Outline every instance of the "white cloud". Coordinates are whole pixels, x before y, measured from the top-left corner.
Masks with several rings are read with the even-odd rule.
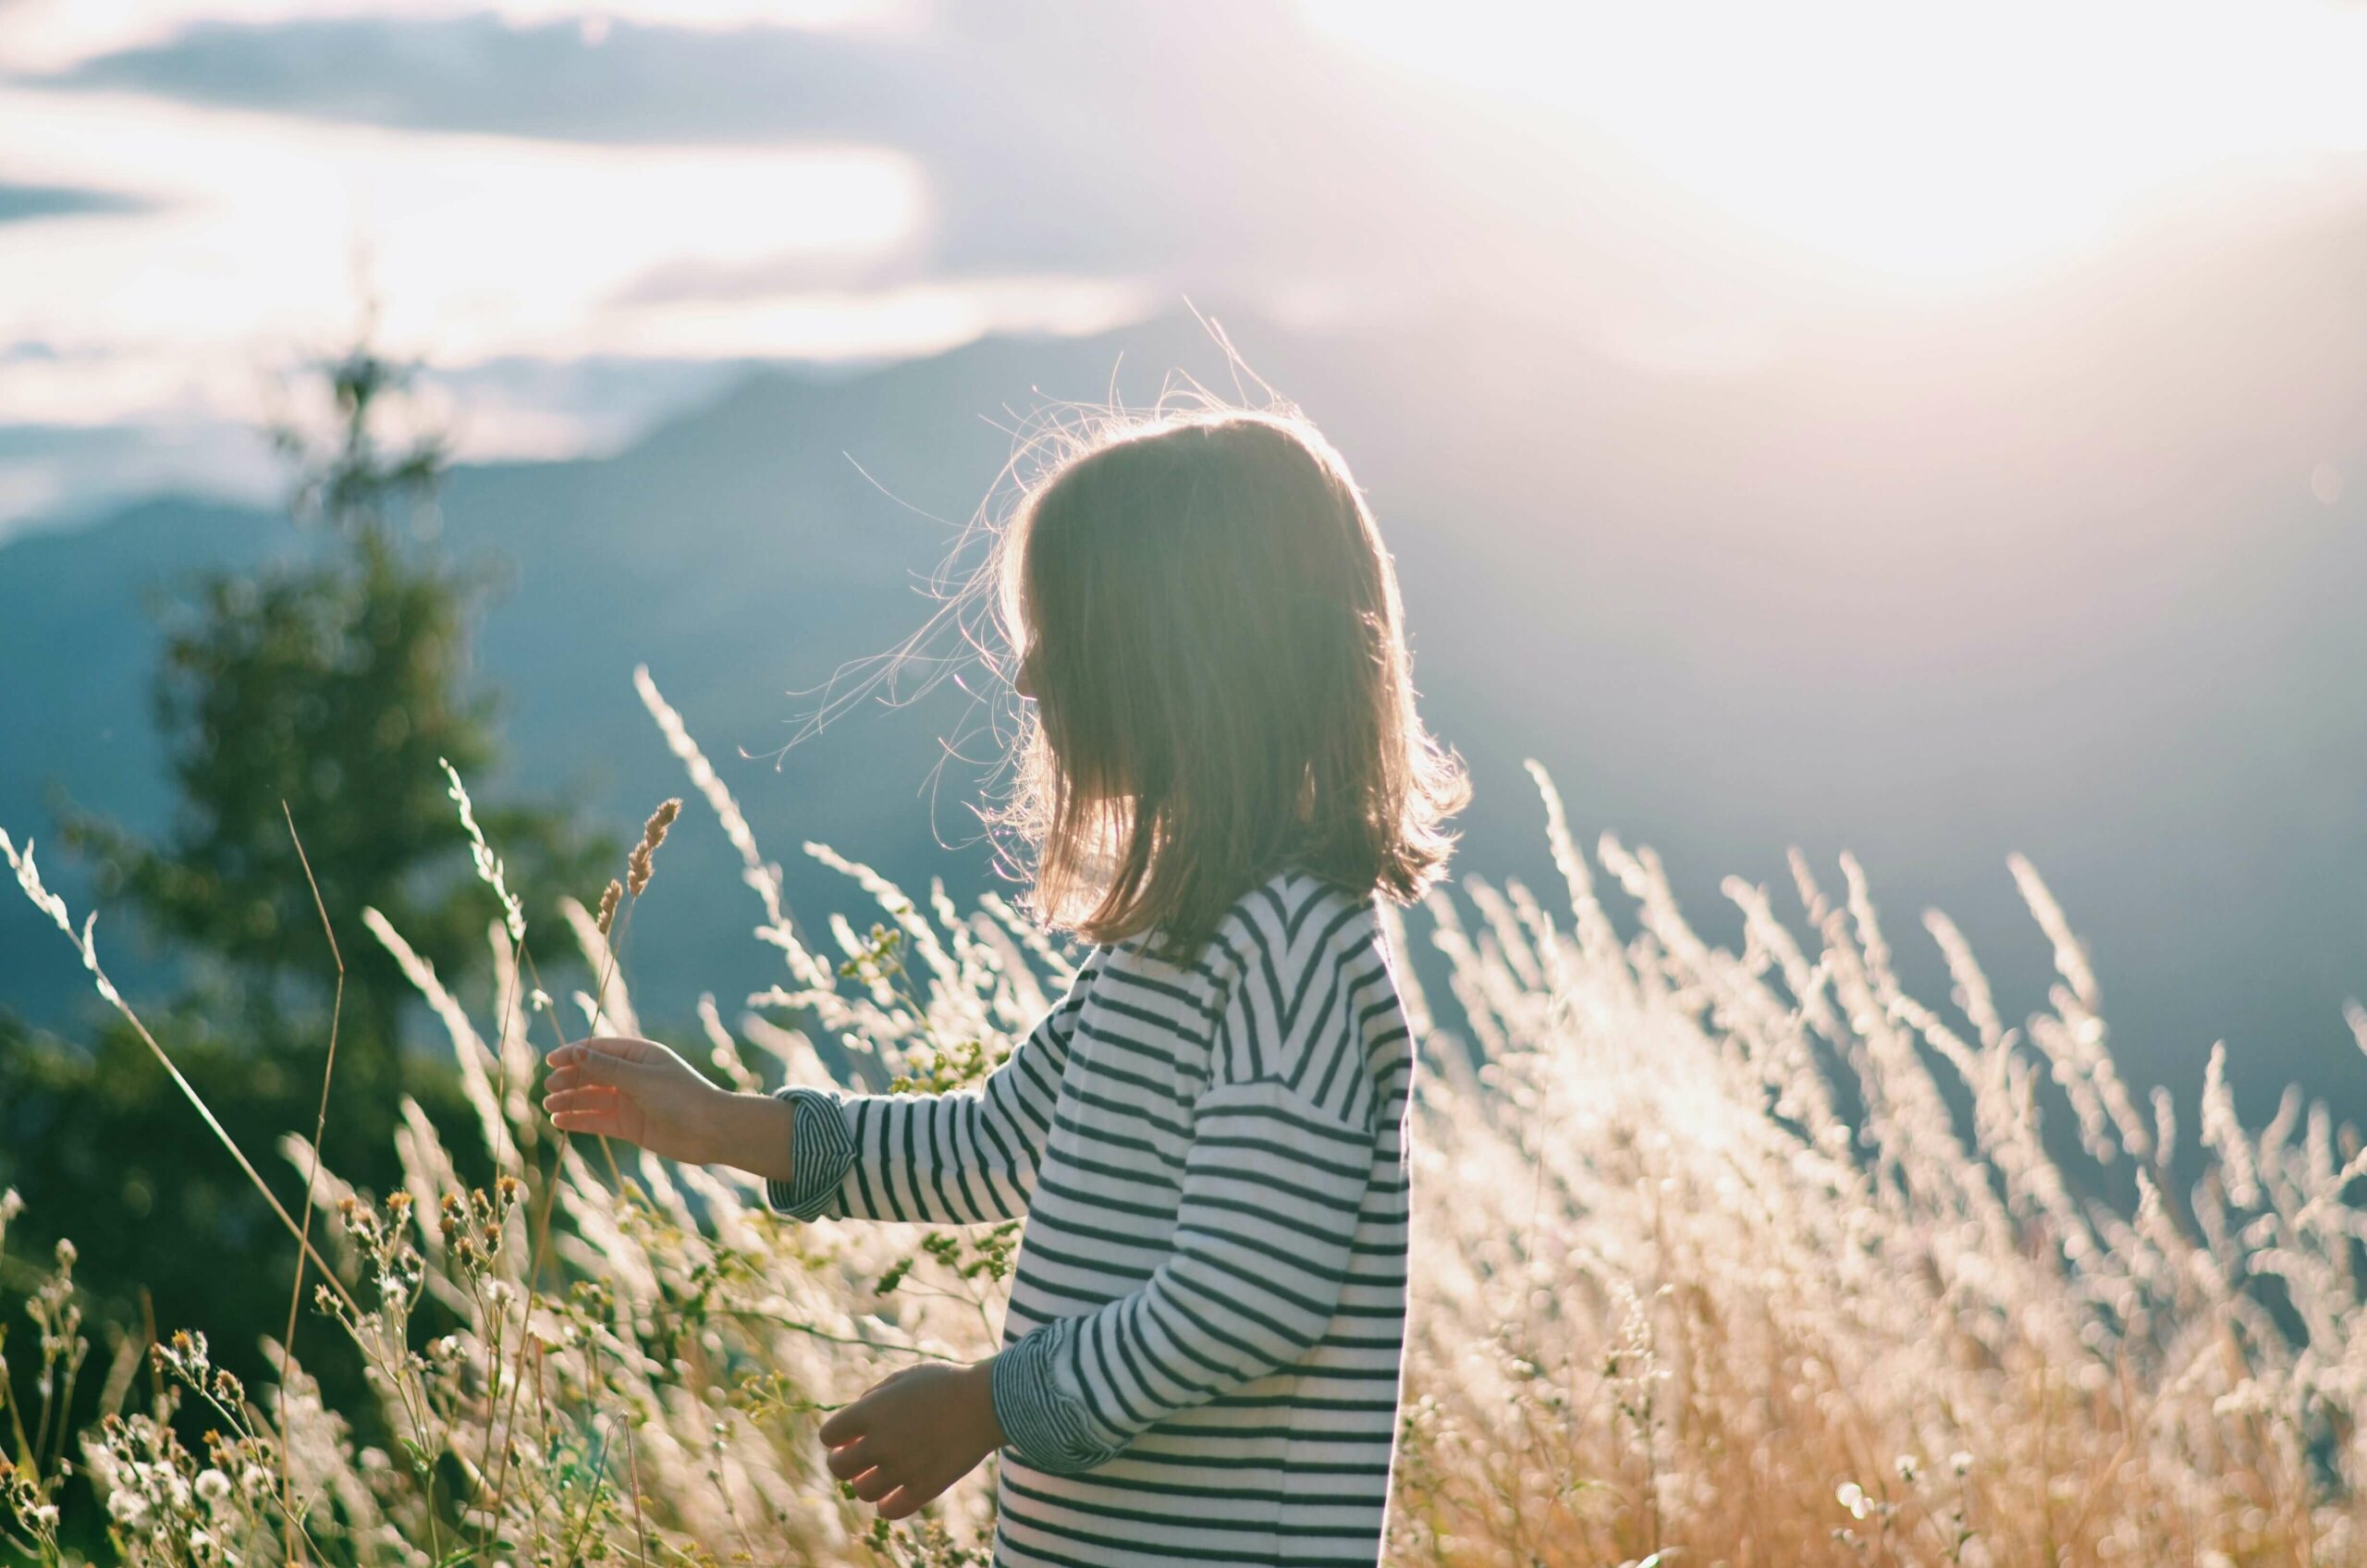
[[[906,154],[865,148],[592,147],[478,135],[419,134],[302,123],[138,97],[0,89],[0,178],[122,191],[155,203],[141,212],[0,226],[0,342],[42,342],[56,356],[14,363],[0,380],[0,422],[99,423],[178,401],[231,412],[244,404],[257,355],[320,348],[350,331],[356,302],[355,250],[362,249],[389,346],[459,363],[521,352],[597,353],[658,337],[614,299],[650,267],[679,261],[749,262],[799,254],[885,257],[914,240],[926,213],[923,172]],[[828,347],[849,351],[840,329]]]
[[[384,349],[452,372],[502,361],[840,360],[933,353],[997,329],[1094,332],[1143,313],[1156,303],[1140,286],[1089,277],[917,278],[882,288],[752,288],[726,299],[654,299],[632,285],[669,266],[843,276],[904,256],[924,238],[928,206],[925,171],[908,153],[867,147],[601,145],[316,123],[125,94],[0,87],[0,181],[117,191],[142,203],[132,211],[0,225],[0,425],[146,431],[134,454],[110,447],[106,459],[144,483],[253,485],[254,445],[238,433],[277,412],[277,378],[302,358],[341,347],[354,329],[365,276]],[[459,374],[443,386],[465,457],[555,456],[615,441],[618,421],[572,395]],[[0,522],[86,495],[101,476],[95,467],[25,459],[0,474]],[[682,397],[704,386],[693,377],[658,378]]]
[[[160,43],[190,27],[208,23],[260,24],[362,17],[403,19],[435,19],[488,14],[519,27],[574,19],[595,40],[607,24],[618,22],[706,29],[776,27],[906,33],[926,25],[927,0],[16,0],[0,9],[0,65],[24,71],[59,70],[104,53]]]
[[[830,360],[911,356],[939,351],[996,330],[1081,334],[1101,331],[1143,315],[1163,300],[1151,285],[1089,277],[1027,276],[922,283],[866,291],[806,291],[724,302],[687,301],[640,309],[616,321],[615,349],[639,354],[690,357],[748,356]]]

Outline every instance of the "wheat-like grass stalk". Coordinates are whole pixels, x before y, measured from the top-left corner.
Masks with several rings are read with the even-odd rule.
[[[1540,770],[1549,840],[1568,897],[1551,910],[1518,882],[1469,879],[1389,929],[1389,953],[1424,1040],[1415,1121],[1413,1300],[1389,1556],[1395,1564],[1870,1563],[1995,1568],[2032,1562],[2311,1568],[2361,1560],[2366,1456],[2366,1146],[2295,1095],[2258,1131],[2242,1121],[2219,1052],[2200,1107],[2204,1182],[2183,1194],[2169,1180],[2178,1118],[2164,1094],[2142,1117],[2109,1061],[2096,976],[2034,869],[2009,866],[2059,964],[2045,1006],[2013,1024],[1960,933],[1936,913],[1921,921],[1946,962],[1953,1011],[1907,992],[1868,876],[1845,856],[1837,885],[1796,856],[1791,919],[1763,887],[1726,883],[1744,925],[1738,951],[1706,943],[1678,908],[1657,856],[1608,837],[1581,851]],[[631,1557],[709,1563],[774,1550],[784,1562],[955,1564],[989,1525],[985,1487],[965,1482],[938,1511],[945,1528],[876,1535],[819,1466],[810,1420],[894,1364],[985,1354],[1000,1286],[958,1268],[983,1239],[945,1232],[916,1252],[897,1227],[782,1225],[751,1178],[641,1160],[637,1182],[602,1177],[562,1138],[511,1245],[489,1256],[443,1243],[423,1280],[465,1323],[414,1366],[382,1354],[389,1421],[445,1444],[484,1503],[476,1542],[510,1541],[521,1562]],[[967,916],[938,891],[921,903],[852,861],[825,854],[881,903],[873,937],[835,923],[848,976],[759,996],[873,1045],[880,1069],[960,1083],[1027,1027],[1061,956],[999,901]],[[280,1417],[298,1497],[343,1568],[419,1568],[440,1510],[341,1436],[283,1356]],[[158,1486],[157,1430],[131,1426],[83,1436],[95,1477],[128,1510],[173,1510],[178,1541],[220,1520]],[[631,1019],[615,932],[572,904],[568,920],[596,975],[589,1016]],[[454,1178],[433,1127],[406,1109],[406,1191],[448,1193]],[[752,1017],[740,1031],[802,1083],[826,1076],[804,1033]],[[330,1227],[358,1278],[385,1268],[385,1226]],[[1447,984],[1425,994],[1404,959],[1417,939],[1438,949]],[[464,1012],[436,1007],[463,1061],[484,1049]],[[344,1183],[292,1137],[328,1214]],[[719,1062],[742,1049],[711,1006],[702,1017]],[[2103,1170],[2133,1176],[2133,1206],[2099,1197]],[[278,1529],[249,1556],[323,1551]],[[401,1302],[357,1329],[388,1350]],[[265,1488],[255,1518],[289,1507],[282,1487]],[[624,1446],[630,1507],[607,1480]]]
[[[291,1218],[227,1129],[117,988],[98,959],[94,943],[95,910],[88,915],[78,932],[65,900],[45,888],[40,876],[30,839],[20,851],[4,828],[0,830],[0,857],[7,860],[23,892],[32,903],[49,916],[77,949],[98,994],[127,1023],[262,1196],[278,1219],[341,1294],[344,1289],[311,1244],[307,1230]]]
[[[336,1062],[347,973],[334,929],[288,802],[283,799],[283,813],[330,949],[336,975],[320,1096],[310,1165],[306,1172],[303,1215],[299,1238],[300,1247],[283,1337],[280,1373],[283,1386],[289,1382],[293,1364],[294,1343],[310,1247],[310,1232],[320,1169],[320,1150],[325,1139],[325,1121]],[[300,1522],[288,1464],[289,1443],[284,1428],[278,1454],[282,1505],[285,1517],[283,1548],[288,1561],[295,1561],[295,1537]]]

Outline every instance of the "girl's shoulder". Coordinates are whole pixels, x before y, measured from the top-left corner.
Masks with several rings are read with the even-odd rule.
[[[1369,889],[1360,893],[1325,877],[1300,864],[1290,863],[1245,893],[1230,910],[1220,926],[1296,944],[1316,921],[1334,931],[1353,925],[1367,930],[1376,927],[1375,894]]]
[[[1092,950],[1098,965],[1160,972],[1175,983],[1189,983],[1214,998],[1230,994],[1245,973],[1254,970],[1270,978],[1302,974],[1308,966],[1341,962],[1380,941],[1374,893],[1358,893],[1292,862],[1244,891],[1224,913],[1197,953],[1180,962],[1153,937],[1133,937]]]
[[[1359,893],[1302,867],[1292,865],[1254,888],[1229,911],[1210,945],[1230,966],[1211,1073],[1235,1084],[1280,1084],[1306,1113],[1349,1131],[1372,1132],[1375,1094],[1367,1052],[1371,1020],[1392,1010],[1393,987],[1373,891]]]
[[[1293,863],[1243,893],[1219,922],[1202,958],[1211,979],[1225,994],[1233,993],[1245,976],[1266,990],[1277,987],[1293,994],[1306,990],[1315,971],[1336,971],[1372,950],[1381,938],[1373,892],[1359,893]]]
[[[1133,937],[1099,949],[1110,1004],[1134,1020],[1155,1014],[1206,1051],[1208,1079],[1235,1085],[1277,1084],[1300,1096],[1308,1116],[1369,1131],[1375,1100],[1371,1074],[1363,1065],[1367,1042],[1394,1007],[1394,984],[1374,893],[1357,893],[1296,864],[1277,871],[1245,892],[1230,906],[1195,959],[1180,963],[1159,956],[1156,945]]]

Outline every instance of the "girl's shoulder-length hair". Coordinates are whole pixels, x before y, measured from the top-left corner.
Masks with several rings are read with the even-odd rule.
[[[1441,875],[1454,839],[1444,824],[1469,796],[1461,761],[1432,740],[1417,714],[1397,577],[1365,496],[1333,446],[1294,408],[1237,409],[1205,401],[1186,410],[1098,418],[1082,429],[1067,426],[994,539],[984,576],[1012,678],[1035,699],[1022,706],[1005,797],[988,815],[1009,856],[1033,883],[1029,904],[1041,920],[1100,944],[1143,935],[1171,956],[1188,962],[1239,898],[1291,864],[1357,896],[1416,900]]]

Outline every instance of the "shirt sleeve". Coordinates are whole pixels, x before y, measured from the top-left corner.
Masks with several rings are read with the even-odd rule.
[[[1088,1314],[1042,1324],[1003,1351],[990,1371],[994,1406],[1010,1446],[1030,1464],[1054,1474],[1089,1469],[1114,1457],[1145,1427],[1296,1361],[1321,1340],[1336,1312],[1348,1273],[1377,1137],[1349,976],[1331,950],[1335,925],[1309,955],[1294,961],[1280,937],[1255,923],[1234,955],[1242,961],[1220,1026],[1212,1083],[1197,1099],[1171,1254],[1140,1288]]]
[[[800,1219],[856,1219],[963,1224],[1018,1219],[1029,1206],[1067,1060],[1074,1022],[1104,950],[1090,951],[1064,997],[977,1088],[944,1094],[861,1096],[808,1087],[785,1087],[775,1096],[791,1104],[791,1178],[766,1183],[767,1204],[774,1212]]]

